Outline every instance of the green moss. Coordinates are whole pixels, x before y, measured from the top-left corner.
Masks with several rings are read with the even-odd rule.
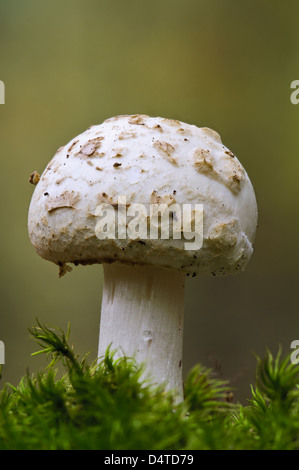
[[[65,336],[64,332],[40,325],[29,331],[42,349],[38,352],[50,355],[51,361],[45,371],[32,376],[26,375],[16,388],[6,383],[0,395],[0,449],[58,449],[153,450],[234,449],[299,449],[299,408],[298,367],[291,364],[288,357],[282,359],[280,353],[275,359],[268,351],[264,360],[258,359],[257,368],[257,380],[247,407],[230,403],[230,389],[227,383],[214,378],[212,372],[200,366],[194,367],[185,383],[185,401],[176,405],[174,396],[163,389],[141,382],[142,369],[130,359],[124,357],[115,361],[113,351],[108,350],[104,359],[98,364],[88,364],[86,358],[79,359],[68,344],[69,331]],[[56,362],[62,361],[66,373],[61,379],[57,379]]]

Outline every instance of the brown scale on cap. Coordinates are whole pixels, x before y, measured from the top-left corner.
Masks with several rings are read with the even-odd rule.
[[[29,179],[29,183],[34,184],[32,185],[37,185],[40,180],[40,176],[38,172],[36,171],[35,171],[30,175]]]
[[[169,143],[165,141],[162,141],[156,140],[153,145],[155,149],[157,149],[161,156],[166,157],[169,162],[176,165],[177,164],[177,160],[171,155],[174,153],[175,149],[175,147]]]
[[[145,121],[144,123],[145,118],[146,118],[150,117],[146,115],[133,115],[135,116],[131,116],[128,120],[129,125],[130,124],[137,125],[145,125]]]
[[[74,209],[78,203],[81,199],[81,197],[79,193],[75,193],[74,191],[66,191],[59,196],[57,196],[52,198],[51,196],[47,198],[46,207],[47,212],[49,212],[49,213],[58,209],[65,208],[70,208]]]
[[[167,206],[170,206],[172,204],[176,203],[176,202],[175,198],[171,195],[161,195],[163,196],[158,195],[156,190],[154,190],[151,195],[150,200],[151,204],[167,204]]]
[[[102,141],[105,137],[97,137],[97,138],[89,140],[85,145],[80,148],[80,150],[76,155],[76,157],[96,157],[97,155],[96,151],[101,147]]]
[[[199,172],[208,176],[226,185],[231,191],[236,192],[240,192],[242,184],[245,178],[245,174],[243,169],[237,160],[238,159],[232,159],[231,155],[229,155],[229,164],[226,164],[225,160],[226,156],[223,160],[223,164],[216,163],[209,149],[197,148],[193,154],[194,162],[194,166]],[[225,152],[225,156],[228,154]]]

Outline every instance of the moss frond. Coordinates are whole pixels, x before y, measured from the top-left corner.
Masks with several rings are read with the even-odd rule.
[[[28,330],[41,349],[36,354],[46,354],[51,361],[44,371],[31,375],[27,373],[16,387],[5,383],[0,395],[0,449],[53,449],[158,450],[231,449],[299,449],[299,367],[291,364],[289,356],[283,357],[280,349],[275,358],[268,350],[263,359],[257,358],[256,385],[251,387],[251,395],[247,407],[231,403],[232,391],[228,383],[215,377],[212,371],[198,365],[190,371],[184,386],[185,400],[177,404],[174,394],[161,387],[156,387],[142,381],[142,369],[131,358],[123,357],[115,360],[115,352],[108,348],[104,357],[99,361],[88,364],[86,356],[82,359],[77,356],[68,342],[70,331],[69,325],[66,334],[60,329],[48,327],[37,322],[37,326]],[[58,380],[55,366],[59,361],[63,364],[66,373]]]

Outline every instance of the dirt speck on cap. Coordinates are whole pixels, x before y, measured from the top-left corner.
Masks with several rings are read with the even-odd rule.
[[[96,196],[96,200],[98,204],[104,203],[111,204],[113,203],[113,198],[108,196],[107,193],[103,192]]]
[[[230,150],[226,150],[224,153],[228,155],[232,158],[235,158],[235,156]]]
[[[123,157],[124,154],[126,149],[122,148],[118,148],[120,149],[112,149],[112,151],[116,153],[113,154],[111,158],[119,158]]]
[[[73,141],[68,149],[68,152],[70,152],[73,148],[79,141],[79,139],[77,139]]]

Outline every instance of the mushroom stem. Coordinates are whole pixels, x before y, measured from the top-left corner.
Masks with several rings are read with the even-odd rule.
[[[131,266],[114,263],[112,264],[103,264],[104,272],[104,282],[100,328],[99,351],[99,357],[103,356],[111,342],[113,350],[117,349],[116,357],[125,356],[134,358],[138,364],[144,363],[145,368],[144,378],[149,378],[156,384],[165,384],[167,390],[175,390],[181,400],[183,396],[182,365],[183,353],[184,292],[184,273],[155,267],[141,266]]]

